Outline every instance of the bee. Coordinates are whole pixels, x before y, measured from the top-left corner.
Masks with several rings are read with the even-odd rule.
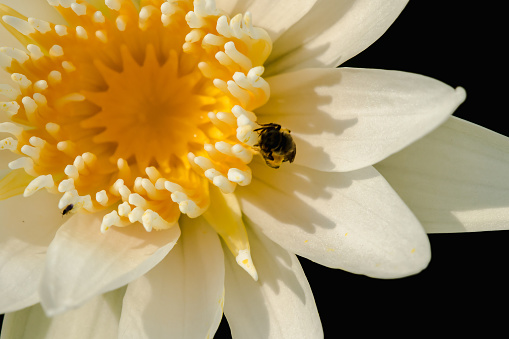
[[[263,127],[255,129],[259,134],[259,138],[258,142],[255,146],[259,151],[263,157],[267,165],[276,169],[280,167],[281,163],[289,161],[290,163],[294,161],[296,154],[296,145],[290,133],[290,130],[282,128],[279,124],[271,123],[259,125]]]
[[[66,215],[68,213],[74,208],[74,205],[72,204],[70,204],[66,206],[62,212],[62,216]]]

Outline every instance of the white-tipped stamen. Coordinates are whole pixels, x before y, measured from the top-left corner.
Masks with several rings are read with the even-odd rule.
[[[254,146],[258,141],[258,133],[256,133],[253,129],[251,125],[245,125],[237,128],[236,135],[238,140],[243,143],[250,146]]]
[[[78,172],[82,174],[86,174],[86,169],[85,162],[82,156],[76,156],[76,158],[74,160],[73,165],[77,168]]]
[[[186,215],[191,218],[195,218],[199,216],[203,213],[203,209],[199,208],[199,207],[194,201],[190,200],[186,200],[179,203],[179,210]]]
[[[54,188],[55,184],[52,176],[50,175],[41,175],[32,180],[27,186],[23,194],[24,198],[32,195],[36,192],[43,188],[45,188],[49,189]]]
[[[35,18],[28,18],[28,22],[32,27],[38,31],[43,34],[48,33],[50,30],[51,32],[51,27],[49,23],[43,20],[42,20]]]
[[[59,3],[62,7],[67,8],[71,7],[72,3],[76,2],[74,1],[76,0],[59,0]]]
[[[247,149],[240,144],[236,144],[231,149],[234,156],[241,160],[243,163],[247,164],[251,162],[253,157],[253,152]]]
[[[81,26],[77,26],[76,29],[76,33],[77,37],[84,40],[88,39],[88,34],[86,30]]]
[[[0,52],[17,61],[19,62],[17,63],[24,64],[29,58],[29,56],[23,51],[16,48],[10,47],[0,47]],[[10,66],[10,61],[9,64]]]
[[[101,232],[104,233],[112,226],[116,225],[116,224],[121,222],[121,220],[116,211],[112,211],[103,217],[100,229]]]
[[[35,82],[33,86],[34,91],[42,92],[48,88],[48,84],[47,81],[43,80],[39,80]]]
[[[107,206],[108,204],[108,196],[105,190],[100,190],[102,191],[97,192],[95,198],[95,199],[99,204],[103,206]]]
[[[53,123],[49,122],[51,123],[47,123],[45,126],[46,131],[54,138],[56,138],[57,137],[59,132],[60,132],[60,125]]]
[[[223,15],[217,20],[216,29],[218,33],[226,38],[231,38],[232,36],[232,32],[231,32],[227,17]]]
[[[116,26],[119,31],[125,31],[127,26],[127,19],[122,16],[118,16],[116,19]]]
[[[67,27],[62,25],[55,25],[54,29],[58,36],[64,36],[68,34]]]
[[[130,222],[134,223],[135,222],[142,222],[142,218],[145,211],[143,208],[139,207],[135,207],[129,214],[128,217],[130,221]]]
[[[228,68],[234,66],[235,64],[235,63],[225,52],[221,51],[220,51],[215,54],[215,56],[216,60],[223,66]]]
[[[73,178],[69,178],[61,181],[58,186],[58,191],[64,193],[66,192],[75,190],[74,180]]]
[[[47,98],[42,94],[38,93],[34,93],[33,98],[38,107],[42,107],[47,105]]]
[[[205,35],[203,39],[203,44],[208,45],[220,47],[218,46],[224,46],[226,42],[224,37],[209,33]]]
[[[86,100],[86,98],[83,94],[77,93],[71,93],[69,94],[64,96],[56,100],[55,106],[62,107],[67,104],[71,102],[80,102]]]
[[[119,203],[118,210],[119,215],[127,218],[129,214],[132,211],[131,206],[128,202],[122,202],[124,203],[120,204]]]
[[[131,196],[131,191],[126,185],[122,185],[119,189],[118,191],[120,195],[124,201],[128,201],[130,194]]]
[[[93,21],[96,23],[105,23],[105,18],[101,11],[96,11],[93,15]]]
[[[19,139],[22,132],[23,132],[23,128],[22,127],[10,122],[2,122],[4,123],[0,123],[0,132],[10,133],[12,135]]]
[[[8,167],[13,170],[15,169],[19,169],[23,168],[27,173],[28,174],[37,177],[38,175],[34,170],[33,165],[34,167],[34,163],[32,159],[28,157],[22,157],[8,163]]]
[[[10,117],[15,115],[18,113],[20,106],[17,101],[12,101],[10,102],[0,102],[0,111],[5,113]]]
[[[12,75],[11,73],[11,79],[19,85],[21,89],[25,89],[32,85],[32,83],[25,75],[17,73],[13,73]]]
[[[5,84],[0,84],[0,95],[1,95],[5,96],[8,100],[15,100],[19,95],[20,97],[21,93],[18,89],[12,87],[12,86]],[[14,101],[13,101],[13,103],[17,103]],[[1,106],[0,108],[1,110]]]
[[[117,11],[119,11],[121,7],[121,2],[118,0],[105,0],[105,5],[112,10]]]
[[[0,141],[0,150],[8,150],[13,151],[17,149],[18,141],[15,139],[11,137],[8,137]]]
[[[34,160],[39,160],[41,150],[39,148],[27,145],[23,145],[21,148],[21,153],[22,153],[28,156]]]
[[[243,171],[239,169],[235,168],[230,168],[228,172],[228,180],[229,180],[238,184],[241,186],[244,186],[249,185],[252,179],[252,174],[250,170]]]
[[[76,152],[76,147],[75,143],[69,140],[65,140],[57,143],[57,149],[62,152],[71,157],[73,157]]]
[[[37,109],[38,107],[35,101],[31,98],[27,96],[25,97],[23,97],[22,102],[24,106],[25,111],[30,121],[34,121],[33,115]]]
[[[238,51],[235,46],[235,45],[231,40],[224,45],[226,55],[242,68],[247,71],[252,68],[252,64],[251,59],[246,56]]]
[[[213,168],[214,166],[210,159],[206,158],[202,156],[197,156],[199,157],[194,158],[194,163],[200,167],[201,167],[203,171],[205,171],[210,168]]]
[[[86,6],[82,4],[72,3],[71,6],[72,10],[77,14],[75,15],[82,16],[86,14]]]
[[[129,195],[129,197],[128,202],[132,205],[142,208],[146,208],[147,204],[147,202],[140,194],[136,193],[133,193]]]
[[[19,18],[7,15],[5,15],[1,17],[4,22],[12,27],[22,34],[27,36],[31,34],[36,32],[36,30],[26,21]]]
[[[224,80],[220,79],[214,79],[213,82],[214,86],[223,92],[223,93],[228,94],[229,92],[227,83]]]
[[[225,176],[221,175],[217,175],[219,176],[215,176],[213,180],[213,184],[220,189],[223,193],[227,194],[229,193],[233,193],[236,187],[236,184],[228,180]]]
[[[189,197],[184,193],[180,191],[175,191],[175,192],[171,194],[171,198],[173,202],[179,203],[186,200],[189,200]]]
[[[236,98],[241,102],[243,106],[245,106],[249,103],[250,99],[250,97],[249,92],[243,89],[239,86],[233,81],[229,80],[227,84],[228,89],[232,96]]]
[[[222,176],[221,172],[213,168],[210,168],[204,171],[204,173],[205,177],[212,181],[213,181],[215,177],[220,176]]]
[[[67,61],[63,61],[61,65],[62,65],[62,67],[66,72],[70,73],[76,70],[76,68],[71,62]]]
[[[95,32],[95,37],[103,43],[107,43],[108,41],[107,35],[105,30],[99,30]]]
[[[30,52],[30,56],[32,59],[33,60],[38,60],[45,56],[44,55],[39,46],[31,44],[30,44],[26,47],[29,52]]]
[[[233,126],[236,124],[236,120],[234,115],[228,112],[218,112],[216,115],[217,118],[221,121],[228,124],[229,125]]]
[[[165,181],[164,185],[166,189],[167,190],[172,193],[177,192],[183,192],[184,190],[181,186],[175,183],[169,181]]]
[[[109,192],[113,195],[118,197],[119,195],[120,197],[120,193],[119,191],[122,186],[124,186],[124,180],[120,179],[117,179],[115,182],[110,188]]]
[[[55,85],[59,84],[62,80],[62,75],[59,71],[53,70],[48,75],[48,83],[54,85]]]
[[[64,52],[62,47],[59,45],[54,45],[50,48],[49,52],[50,56],[54,58],[57,58],[63,56]]]

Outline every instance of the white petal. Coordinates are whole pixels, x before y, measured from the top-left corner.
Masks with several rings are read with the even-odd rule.
[[[135,225],[123,228],[113,228],[104,234],[99,231],[103,213],[93,214],[76,214],[60,228],[48,249],[45,268],[40,289],[41,302],[47,314],[52,315],[78,307],[94,296],[117,288],[126,284],[144,274],[162,260],[174,245],[180,235],[180,231],[178,227],[156,232],[148,232],[140,225]]]
[[[119,333],[119,338],[125,339],[129,338],[138,339],[148,338],[152,339],[167,338],[208,338],[213,336],[218,327],[222,317],[222,312],[224,288],[224,264],[223,253],[218,236],[201,218],[193,219],[182,217],[180,222],[182,229],[182,238],[169,255],[152,270],[145,275],[129,284],[124,301]]]
[[[122,302],[122,298],[126,288],[122,288],[102,295],[97,296],[78,309],[50,318],[46,316],[40,304],[22,310],[14,313],[7,314],[4,321],[2,332],[2,339],[93,339],[116,338],[118,330],[118,323],[120,316]]]
[[[264,234],[287,250],[326,266],[379,278],[394,278],[414,274],[425,268],[431,258],[428,239],[418,221],[385,180],[374,168],[370,167],[347,173],[322,172],[295,165],[288,166],[275,170],[256,160],[250,165],[256,176],[251,184],[236,191],[247,221],[260,229]]]
[[[241,0],[237,1],[227,0],[216,0],[217,8],[226,12],[232,17],[237,14],[249,11],[252,15],[253,19],[253,25],[264,29],[268,32],[272,40],[274,41],[307,13],[318,0],[280,0],[276,1],[270,0],[261,0],[253,1]]]
[[[295,163],[325,171],[350,171],[371,165],[400,150],[432,130],[445,120],[465,98],[465,91],[461,88],[455,89],[432,78],[405,72],[369,69],[339,68],[341,69],[306,69],[269,78],[272,93],[270,101],[264,106],[257,110],[260,122],[275,122],[291,130],[297,145],[297,152]]]
[[[296,256],[282,248],[262,235],[249,232],[249,237],[254,261],[259,273],[259,279],[257,283],[237,265],[235,259],[231,253],[225,253],[226,270],[225,285],[225,312],[232,334],[233,338],[254,338],[295,339],[322,338],[323,334],[320,320],[311,289],[298,260]]]
[[[447,122],[430,134],[404,150],[375,165],[415,214],[429,233],[501,230],[509,230],[509,181],[507,180],[509,171],[509,138],[455,117],[451,117]]]
[[[323,0],[317,2],[309,13],[280,37],[274,45],[273,51],[266,65],[267,74],[274,74],[307,67],[335,67],[361,52],[373,43],[385,32],[398,16],[408,1],[404,0],[395,0],[391,1],[377,0],[364,1],[360,0],[349,1]]]
[[[0,313],[11,312],[34,304],[39,302],[38,288],[44,265],[46,251],[58,228],[63,221],[60,211],[57,209],[59,196],[41,191],[30,197],[17,196],[9,199],[0,201],[0,213],[2,217],[0,231]]]

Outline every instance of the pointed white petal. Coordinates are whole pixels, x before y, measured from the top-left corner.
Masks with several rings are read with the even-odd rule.
[[[59,197],[44,191],[40,191],[30,197],[17,196],[9,199],[0,201],[0,213],[2,217],[0,231],[0,313],[12,312],[39,302],[38,288],[44,265],[46,251],[58,228],[63,221],[60,211],[57,209]]]
[[[252,183],[241,190],[236,191],[248,224],[253,224],[271,239],[286,249],[292,252],[328,267],[339,268],[355,273],[382,278],[395,278],[417,273],[426,267],[430,259],[430,250],[427,236],[416,218],[380,174],[372,167],[346,173],[322,172],[299,166],[293,165],[274,170],[257,160],[252,162],[250,166],[256,175]]]
[[[509,171],[509,138],[455,117],[451,117],[448,121],[433,132],[409,147],[376,165],[376,168],[380,171],[415,214],[429,233],[501,230],[509,230],[509,181],[507,180]]]
[[[207,338],[213,336],[218,327],[222,317],[224,286],[224,265],[223,252],[217,234],[204,222],[203,218],[191,219],[182,216],[180,223],[182,230],[181,239],[169,255],[152,270],[145,275],[129,284],[124,301],[119,333],[119,338],[126,339],[131,338],[135,339],[192,338]]]
[[[46,266],[43,274],[40,292],[41,302],[47,314],[52,315],[78,307],[94,296],[117,288],[126,284],[144,274],[162,260],[172,248],[179,237],[180,231],[177,226],[167,230],[148,232],[140,225],[134,225],[123,228],[112,228],[106,234],[101,233],[100,228],[103,212],[92,214],[76,214],[60,228],[47,251]]]
[[[122,288],[99,296],[95,297],[79,308],[51,318],[46,316],[40,304],[12,313],[10,313],[5,316],[2,332],[2,339],[94,339],[117,338],[118,324],[121,312],[122,298],[126,288]]]
[[[232,334],[233,338],[272,338],[276,339],[321,338],[323,334],[320,320],[311,289],[298,260],[295,255],[285,250],[261,234],[257,235],[250,230],[249,235],[252,248],[253,259],[259,271],[259,281],[255,282],[237,265],[234,257],[229,253],[225,253],[226,270],[225,285],[225,312]]]
[[[325,171],[350,171],[371,165],[400,150],[432,130],[445,120],[465,98],[465,91],[461,88],[455,89],[435,79],[411,73],[384,70],[340,68],[341,69],[307,69],[268,78],[271,88],[271,100],[257,111],[260,123],[275,122],[291,130],[297,146],[297,153],[295,163]]]
[[[323,0],[317,2],[313,8],[304,17],[281,36],[274,45],[273,51],[267,63],[267,74],[274,74],[307,67],[335,67],[361,52],[373,43],[385,32],[398,16],[406,4],[408,0],[395,0],[391,1],[377,0],[364,1],[360,0],[348,1]]]
[[[225,11],[232,17],[240,13],[251,12],[253,19],[253,25],[265,29],[269,34],[272,40],[274,41],[307,13],[318,0],[280,0],[276,1],[270,0],[244,1],[220,0],[216,0],[216,4],[217,8]]]

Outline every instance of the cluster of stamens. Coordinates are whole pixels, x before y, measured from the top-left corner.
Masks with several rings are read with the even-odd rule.
[[[0,131],[13,135],[0,141],[0,149],[8,149],[22,156],[8,164],[12,171],[8,180],[27,184],[23,194],[28,197],[43,188],[63,195],[58,206],[61,210],[72,203],[74,212],[81,210],[92,212],[110,209],[103,219],[102,232],[113,226],[126,226],[138,221],[148,230],[169,228],[177,222],[181,212],[192,218],[202,215],[209,205],[209,184],[216,186],[224,193],[232,193],[238,185],[248,185],[251,180],[250,164],[258,137],[255,110],[267,101],[270,94],[269,84],[262,78],[263,64],[271,50],[271,42],[266,32],[252,26],[250,13],[229,18],[214,7],[214,1],[196,0],[142,0],[139,11],[130,0],[104,0],[108,13],[99,11],[83,0],[48,0],[60,12],[69,25],[57,25],[33,18],[28,18],[0,4],[3,24],[25,45],[28,52],[9,47],[0,48],[0,66],[12,74],[13,85],[0,85],[0,94],[8,98],[0,107],[12,121],[0,123]]]

